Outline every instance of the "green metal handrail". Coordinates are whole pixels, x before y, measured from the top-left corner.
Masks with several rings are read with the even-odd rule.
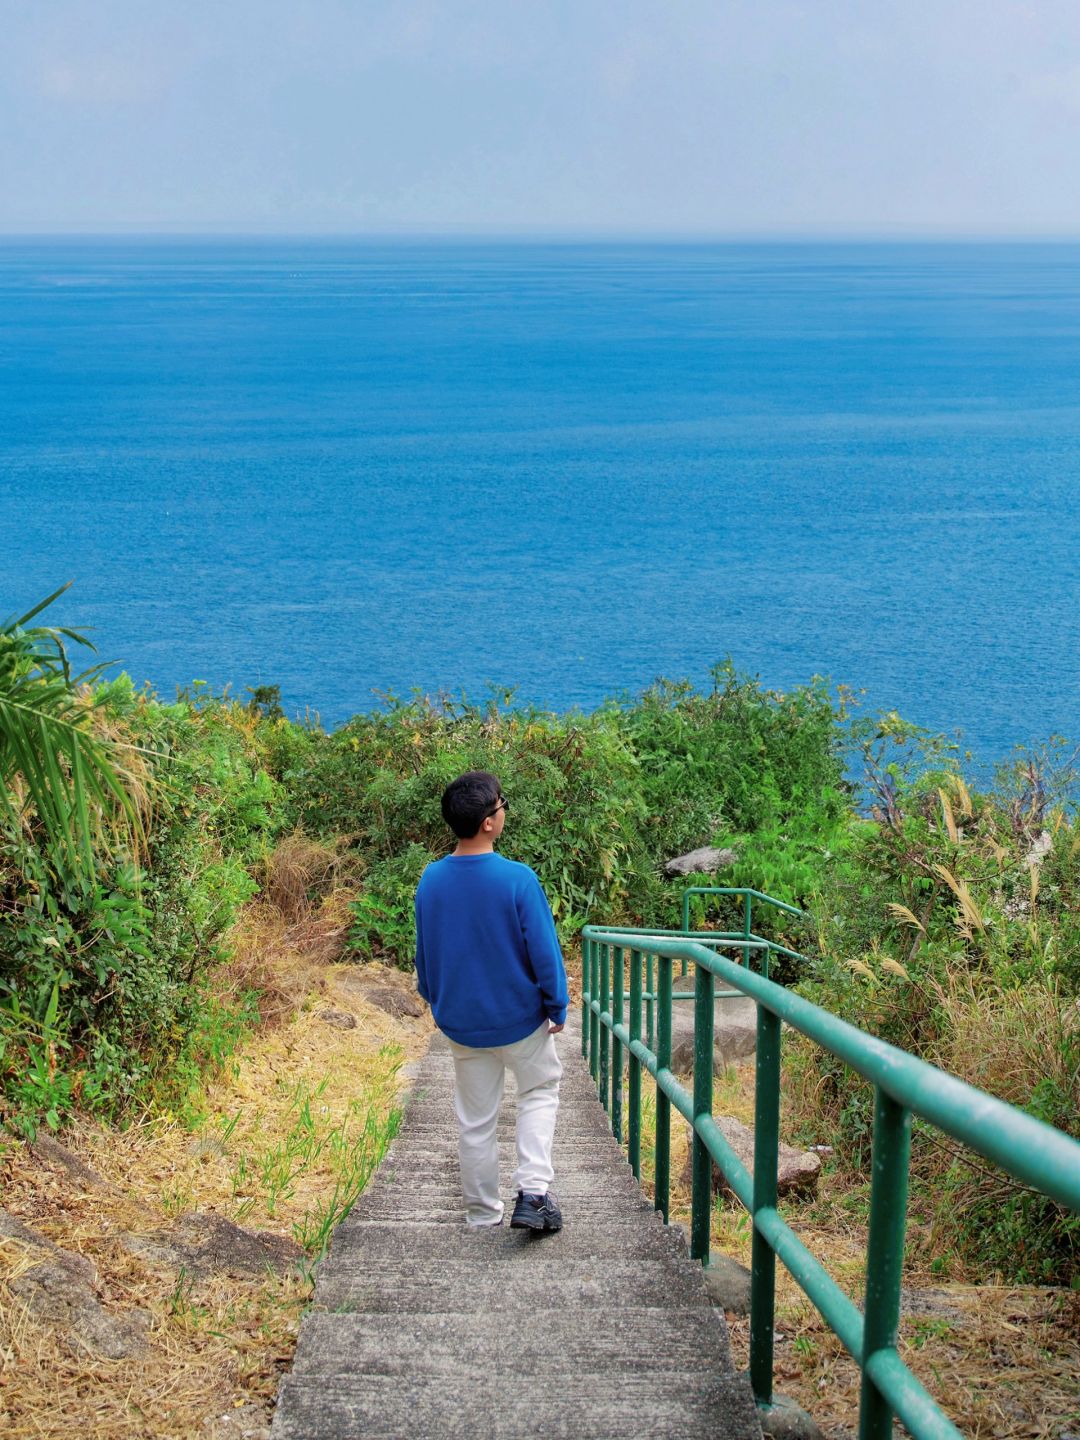
[[[805,962],[805,956],[772,940],[757,935],[752,928],[754,900],[758,901],[796,917],[804,917],[805,911],[753,889],[739,887],[690,886],[683,892],[682,915],[682,929],[619,927],[619,933],[657,938],[664,937],[691,938],[703,944],[716,944],[730,940],[751,940],[766,948],[761,955],[762,974],[769,975],[769,955],[778,954]],[[690,928],[690,901],[692,896],[734,896],[742,898],[743,928],[739,932],[695,931]],[[648,972],[644,997],[648,1006],[655,998],[653,975],[653,959],[651,953],[647,959]],[[738,998],[742,992],[735,990],[716,991],[716,999]],[[650,1047],[653,1043],[652,1010],[650,1005],[647,1010]],[[675,992],[672,998],[676,1000],[693,1000],[693,992]],[[684,978],[688,973],[688,961],[683,959],[680,973]],[[744,963],[749,963],[749,951],[744,954]],[[610,928],[593,926],[595,932]]]
[[[961,1436],[898,1355],[897,1347],[912,1115],[922,1118],[1057,1202],[1080,1212],[1080,1142],[856,1027],[747,968],[751,955],[767,956],[770,943],[755,937],[706,937],[710,944],[648,932],[587,925],[583,932],[582,1048],[617,1138],[623,1140],[623,1061],[627,1059],[627,1155],[636,1177],[641,1175],[641,1070],[656,1080],[654,1204],[667,1222],[670,1185],[670,1123],[672,1106],[690,1122],[693,1131],[691,1255],[707,1266],[709,1258],[713,1160],[753,1219],[751,1272],[750,1381],[759,1408],[772,1406],[775,1258],[779,1258],[862,1369],[859,1440],[889,1440],[895,1414],[917,1440],[961,1440]],[[815,1041],[875,1085],[875,1111],[866,1288],[861,1312],[782,1219],[777,1208],[781,1039],[781,1021]],[[757,1003],[754,1169],[751,1175],[724,1138],[712,1114],[715,978],[720,978]],[[695,964],[695,1058],[692,1096],[670,1071],[673,962]],[[643,961],[657,964],[655,1042],[642,1040]],[[719,947],[741,951],[742,965],[715,953]]]
[[[752,931],[752,909],[755,900],[793,916],[802,917],[804,913],[801,909],[761,892],[745,887],[690,886],[682,892],[682,909],[683,931],[688,933],[690,929],[690,909],[692,896],[739,896],[743,899],[744,937],[750,938]]]

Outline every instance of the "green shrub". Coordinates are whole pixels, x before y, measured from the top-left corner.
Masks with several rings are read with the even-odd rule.
[[[258,889],[251,872],[284,822],[284,790],[262,764],[259,718],[201,688],[183,702],[165,706],[121,676],[96,691],[99,718],[124,744],[139,746],[145,760],[146,815],[137,851],[126,853],[102,847],[91,872],[66,873],[40,836],[32,812],[23,828],[0,823],[0,902],[8,919],[0,931],[0,1101],[9,1124],[31,1131],[41,1118],[55,1126],[72,1104],[114,1115],[131,1104],[164,1069],[202,1063],[201,1025],[209,1004],[206,975],[224,957],[223,940],[240,907]],[[231,1023],[219,1017],[216,1032],[231,1033]],[[243,997],[234,1008],[246,1014]]]
[[[688,685],[659,681],[641,699],[612,702],[594,713],[559,716],[539,710],[416,699],[355,719],[332,736],[315,738],[289,772],[299,823],[312,834],[348,836],[367,874],[353,937],[359,953],[411,959],[411,936],[395,863],[415,846],[432,857],[446,853],[452,841],[439,813],[439,798],[449,780],[466,769],[486,769],[498,774],[512,809],[501,851],[534,867],[544,884],[564,940],[570,941],[590,914],[615,922],[679,925],[682,887],[661,881],[663,861],[702,843],[736,841],[743,873],[797,903],[809,897],[842,834],[845,806],[834,711],[821,684],[784,694],[766,691],[722,665],[709,695],[699,695]]]
[[[852,1023],[1080,1137],[1080,1024],[1075,906],[1079,842],[1075,812],[1067,804],[1051,809],[1041,770],[1025,759],[989,793],[971,793],[943,743],[888,716],[864,745],[871,819],[852,818],[848,843],[814,899],[815,956],[799,987],[807,997]],[[1077,1273],[1080,1227],[1056,1206],[971,1156],[959,1156],[927,1127],[915,1126],[912,1207],[927,1213],[968,1275],[1044,1281],[1053,1276],[1066,1283]],[[787,1077],[795,1125],[805,1138],[828,1136],[843,1164],[864,1172],[870,1160],[872,1089],[840,1062],[795,1038],[787,1047]]]

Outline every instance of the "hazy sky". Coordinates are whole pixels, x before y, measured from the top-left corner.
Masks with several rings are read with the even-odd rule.
[[[576,230],[735,233],[819,232],[1080,234],[1080,0],[489,0],[18,0],[0,0],[0,230],[209,230],[362,232],[372,230]]]

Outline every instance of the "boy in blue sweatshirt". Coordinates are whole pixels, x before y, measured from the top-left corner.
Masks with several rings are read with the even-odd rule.
[[[562,1067],[552,1038],[564,1028],[568,999],[565,970],[550,908],[536,874],[526,865],[504,859],[493,851],[504,827],[509,804],[494,774],[476,771],[457,777],[443,793],[442,814],[458,840],[453,853],[425,868],[416,893],[416,966],[419,994],[430,1004],[436,1024],[449,1039],[455,1070],[455,1109],[459,1126],[459,1155],[467,1224],[475,1228],[502,1224],[504,1207],[499,1192],[499,1162],[496,1129],[507,1067],[517,1083],[516,1143],[518,1164],[511,1183],[518,1194],[510,1226],[540,1231],[561,1229],[562,1217],[550,1187],[553,1177],[551,1157]]]

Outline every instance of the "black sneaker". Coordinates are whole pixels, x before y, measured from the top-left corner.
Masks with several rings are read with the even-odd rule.
[[[554,1194],[550,1191],[543,1195],[526,1193],[519,1191],[510,1223],[510,1228],[524,1228],[536,1231],[547,1231],[556,1232],[561,1230],[563,1222],[561,1212]]]

